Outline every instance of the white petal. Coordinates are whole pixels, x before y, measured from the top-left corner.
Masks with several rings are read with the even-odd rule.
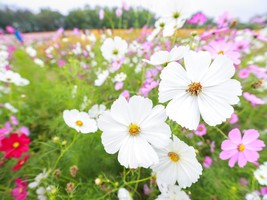
[[[159,160],[157,155],[155,151],[152,147],[147,141],[142,138],[138,136],[130,136],[122,145],[119,152],[118,159],[121,165],[125,166],[127,168],[135,168],[142,167],[147,168],[154,164],[157,164]]]
[[[204,121],[211,126],[214,126],[220,124],[226,120],[226,119],[231,117],[231,116],[234,111],[233,107],[231,106],[227,103],[222,100],[222,99],[215,96],[210,96],[206,94],[202,93],[199,94],[198,99],[199,108],[201,115]]]
[[[177,97],[170,101],[166,108],[167,117],[168,115],[170,119],[171,119],[175,121],[183,127],[184,127],[191,130],[196,130],[200,120],[200,113],[199,111],[197,97],[189,95],[190,94],[184,94],[183,96]]]
[[[177,95],[179,95],[182,93],[184,94],[189,84],[191,83],[187,76],[187,75],[184,69],[180,64],[175,62],[170,62],[162,71],[160,77],[162,79],[159,85],[159,102],[163,103],[172,99]]]
[[[128,137],[130,137],[128,133],[124,131],[110,131],[108,132],[103,132],[101,136],[102,142],[102,143],[104,146],[106,152],[110,154],[113,154],[117,152],[121,148],[122,144],[126,141]]]
[[[202,90],[203,93],[209,96],[214,96],[221,99],[225,102],[232,105],[237,104],[239,101],[238,95],[239,97],[242,93],[241,84],[236,80],[230,79],[218,85],[213,86],[209,87],[204,87]]]
[[[204,76],[208,69],[210,65],[211,61],[211,54],[208,52],[200,51],[198,52],[190,51],[184,56],[184,60],[185,66],[188,76],[192,82],[200,82],[201,78]]]
[[[217,85],[228,80],[233,76],[235,72],[235,67],[234,69],[233,63],[230,59],[223,55],[218,55],[212,63],[204,77],[201,80],[201,85],[205,87]]]
[[[129,111],[132,117],[132,123],[136,123],[139,125],[140,125],[142,121],[146,119],[152,110],[153,104],[151,100],[150,99],[139,96],[134,96],[130,98],[129,103]]]
[[[150,61],[145,59],[143,59],[143,61],[148,63],[152,65],[159,65],[164,64],[168,62],[169,62],[169,52],[165,51],[159,51],[157,52],[156,52],[151,56]]]
[[[170,63],[172,61],[177,61],[183,58],[186,53],[188,53],[190,47],[188,46],[180,46],[178,47],[174,47],[170,52],[170,56],[169,54],[170,60],[169,58]]]
[[[112,118],[117,121],[127,126],[132,122],[132,119],[130,115],[129,106],[127,100],[122,96],[120,96],[112,105],[110,110]]]

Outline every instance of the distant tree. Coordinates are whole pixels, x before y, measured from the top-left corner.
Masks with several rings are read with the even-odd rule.
[[[55,30],[64,25],[64,16],[60,13],[59,12],[48,9],[41,9],[41,10],[36,16],[36,24],[38,31],[50,31]]]

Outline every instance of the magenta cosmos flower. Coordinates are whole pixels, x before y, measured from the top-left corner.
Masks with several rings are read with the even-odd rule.
[[[203,47],[203,48],[211,53],[214,59],[217,55],[224,55],[231,59],[235,65],[241,64],[240,63],[240,56],[241,56],[239,52],[237,51],[236,50],[234,43],[230,42],[226,42],[222,40],[220,41],[216,41],[214,40],[210,42],[209,45]]]
[[[237,161],[239,166],[240,167],[244,167],[247,163],[248,162],[254,162],[258,160],[259,156],[258,152],[256,151],[261,151],[265,145],[263,141],[259,140],[258,139],[259,135],[258,131],[253,129],[245,130],[242,138],[241,133],[239,129],[235,128],[235,129],[231,130],[228,135],[229,139],[224,141],[223,142],[221,146],[222,150],[223,150],[220,154],[220,159],[224,160],[228,160],[229,158],[228,166],[233,167]]]

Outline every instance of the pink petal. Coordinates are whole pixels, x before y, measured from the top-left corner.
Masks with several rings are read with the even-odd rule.
[[[254,162],[258,160],[259,156],[259,154],[257,152],[248,150],[246,150],[242,153],[244,153],[246,160],[250,162]]]
[[[228,151],[222,151],[220,154],[220,159],[225,160],[226,160],[232,157],[239,152],[236,150],[230,150]]]
[[[237,149],[237,145],[235,144],[230,140],[226,140],[222,142],[221,147],[223,150],[230,150]]]
[[[248,129],[250,130],[245,130],[244,133],[243,140],[242,138],[242,143],[246,145],[247,144],[248,144],[256,140],[259,136],[259,132],[257,130],[253,129]]]
[[[234,128],[236,129],[232,129],[229,133],[228,136],[232,142],[238,145],[241,143],[241,134],[239,129],[238,128]]]
[[[234,166],[238,159],[238,155],[240,155],[238,153],[236,154],[232,157],[231,158],[228,163],[229,166],[232,167]]]
[[[261,140],[256,140],[246,145],[246,149],[248,149],[254,151],[261,151],[265,145],[263,141]]]
[[[238,163],[239,167],[244,167],[247,163],[246,157],[245,156],[243,152],[240,152],[238,155]]]

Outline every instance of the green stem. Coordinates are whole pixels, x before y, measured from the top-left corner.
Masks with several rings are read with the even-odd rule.
[[[222,130],[215,126],[214,127],[217,131],[223,135],[223,137],[226,137],[224,138],[228,139],[228,135],[227,137],[226,135]]]
[[[70,147],[74,144],[76,140],[77,132],[74,133],[76,134],[74,134],[72,142],[67,147],[61,151],[61,153],[57,159],[52,169],[52,172],[55,170],[58,164],[58,163],[65,153],[66,152],[70,149]]]

